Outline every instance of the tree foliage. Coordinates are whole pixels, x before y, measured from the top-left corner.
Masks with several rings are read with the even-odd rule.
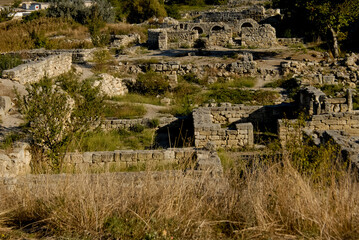
[[[338,41],[346,39],[347,35],[347,27],[353,22],[358,19],[359,13],[359,0],[353,0],[297,0],[293,1],[283,0],[273,0],[274,7],[282,8],[286,13],[286,18],[284,22],[287,23],[287,27],[292,29],[297,33],[305,35],[311,34],[314,35],[318,35],[330,42],[334,57],[338,57],[339,51]]]
[[[87,23],[88,19],[92,19],[94,17],[99,17],[102,21],[107,22],[112,22],[114,19],[114,13],[111,4],[106,0],[94,0],[92,6],[88,8],[85,4],[84,0],[51,0],[51,4],[48,10],[48,16],[53,17],[60,17],[68,19],[73,20],[82,24]],[[92,15],[96,12],[96,16]]]
[[[20,112],[22,113],[26,122],[26,129],[30,136],[33,146],[41,150],[49,161],[48,163],[54,172],[61,170],[63,158],[68,146],[74,137],[82,134],[97,123],[101,116],[102,99],[99,97],[99,89],[92,87],[91,83],[88,79],[82,82],[75,78],[74,74],[67,74],[60,77],[55,81],[47,77],[44,78],[38,82],[28,85],[26,89],[28,94],[24,96],[17,95],[17,100]]]

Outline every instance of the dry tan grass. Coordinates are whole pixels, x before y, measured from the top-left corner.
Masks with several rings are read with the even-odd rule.
[[[1,38],[0,45],[0,52],[4,52],[15,51],[26,49],[31,49],[35,47],[34,43],[34,39],[31,38],[31,33],[36,32],[40,36],[49,37],[57,35],[63,35],[67,38],[73,39],[84,40],[89,37],[89,35],[86,27],[76,23],[67,21],[63,19],[45,18],[41,18],[27,23],[23,23],[19,20],[13,20],[9,22],[5,22],[0,24],[0,34]],[[58,40],[54,40],[54,46],[68,46],[68,44],[59,45]]]
[[[301,175],[287,161],[283,164],[273,164],[257,165],[245,172],[241,178],[235,171],[228,175],[229,184],[213,181],[207,175],[195,179],[189,176],[179,176],[170,179],[162,177],[147,175],[140,184],[125,178],[120,180],[109,174],[103,180],[99,177],[94,180],[88,175],[74,176],[63,182],[40,184],[31,189],[23,187],[15,192],[2,192],[0,196],[0,211],[5,211],[11,206],[12,212],[6,215],[8,223],[17,228],[26,226],[41,232],[46,231],[49,235],[86,236],[92,239],[104,238],[135,239],[172,239],[244,239],[356,239],[359,233],[359,184],[351,174],[342,172],[330,181],[314,182],[309,178]]]

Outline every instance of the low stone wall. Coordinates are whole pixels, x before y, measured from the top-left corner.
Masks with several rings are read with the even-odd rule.
[[[20,65],[12,69],[3,71],[3,78],[11,79],[12,80],[17,81],[21,84],[30,83],[38,81],[46,76],[51,77],[55,77],[71,70],[72,62],[72,54],[68,53],[62,53],[64,54],[50,56],[40,61],[32,62],[25,64]]]
[[[213,123],[218,124],[228,124],[236,122],[250,117],[250,114],[263,108],[263,106],[256,106],[236,105],[232,105],[234,106],[226,107],[215,107],[211,108],[211,116]]]
[[[209,143],[214,144],[216,148],[237,148],[245,146],[253,146],[254,142],[253,131],[253,126],[251,122],[235,124],[233,128],[222,128],[220,124],[230,124],[249,116],[250,113],[258,109],[260,107],[254,107],[246,110],[242,104],[234,107],[210,108],[199,108],[193,111],[193,117],[194,124],[195,146],[201,148],[205,147]]]
[[[152,167],[170,165],[186,164],[189,160],[195,162],[195,149],[191,148],[173,148],[175,149],[157,150],[121,150],[109,152],[96,152],[74,153],[70,153],[65,156],[64,163],[66,169],[73,169],[79,171],[86,171],[90,170],[95,171],[118,171],[125,170],[132,167],[138,167],[145,166]]]
[[[25,61],[41,61],[46,58],[50,56],[59,55],[66,53],[68,53],[72,54],[72,62],[76,64],[82,64],[91,61],[93,58],[93,52],[97,51],[99,49],[94,48],[92,49],[69,49],[63,50],[65,49],[57,50],[49,50],[41,49],[23,50],[14,52],[6,53],[11,55],[18,56],[20,55]]]
[[[110,46],[113,47],[117,48],[126,47],[130,45],[141,43],[140,42],[141,39],[139,34],[130,34],[128,35],[116,35],[112,36],[112,41]]]
[[[294,138],[300,139],[302,130],[317,131],[317,132],[330,131],[334,130],[344,132],[349,135],[355,135],[359,136],[359,111],[355,111],[351,113],[335,113],[319,115],[313,115],[310,120],[305,122],[303,126],[299,125],[298,120],[278,120],[278,134],[282,144],[284,144]]]
[[[127,62],[122,63],[114,68],[114,70],[131,74],[145,72],[149,69],[156,72],[167,75],[183,75],[191,73],[196,75],[200,77],[206,76],[221,77],[229,77],[233,74],[244,75],[266,75],[277,76],[278,72],[274,70],[257,69],[257,63],[253,59],[252,54],[245,53],[240,56],[238,60],[228,64],[223,63],[207,64],[184,64],[178,61],[169,62],[165,62],[142,64],[135,64]]]
[[[298,44],[304,44],[304,39],[302,38],[277,38],[277,40],[278,44],[282,45],[287,46]]]
[[[108,119],[102,122],[101,127],[103,130],[108,131],[120,129],[129,129],[135,126],[136,125],[141,125],[146,127],[150,127],[152,119],[144,118],[140,118],[142,119]],[[161,127],[172,124],[178,120],[178,118],[172,117],[165,117],[157,119],[159,120],[159,127]]]
[[[359,112],[357,111],[356,111],[352,113],[335,113],[320,115],[315,115],[306,123],[306,127],[310,129],[319,131],[330,130],[342,130],[350,134],[357,135],[359,135]]]

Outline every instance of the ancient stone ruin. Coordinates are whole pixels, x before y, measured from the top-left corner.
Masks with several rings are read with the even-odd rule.
[[[275,15],[280,12],[272,12],[268,15],[263,7],[254,7],[247,10],[224,12],[205,12],[199,17],[192,22],[183,22],[171,25],[165,24],[161,29],[150,29],[148,32],[148,44],[150,48],[163,50],[172,49],[193,47],[195,40],[200,38],[208,41],[209,46],[232,46],[237,45],[246,47],[251,46],[268,48],[277,45],[276,32],[274,28],[268,24],[263,24],[257,23]]]

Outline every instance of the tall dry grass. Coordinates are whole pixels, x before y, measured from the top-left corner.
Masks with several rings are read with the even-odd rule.
[[[35,47],[34,42],[35,40],[31,38],[31,33],[35,32],[39,35],[45,38],[58,35],[63,35],[67,38],[80,40],[84,40],[90,36],[86,27],[74,22],[59,18],[46,18],[44,17],[39,19],[33,20],[29,22],[22,22],[19,20],[14,20],[9,22],[5,22],[0,24],[0,34],[1,38],[0,45],[0,52],[6,52],[22,50],[27,49],[31,49]],[[62,46],[72,47],[65,43],[59,45],[59,40],[54,40],[54,47],[58,46]]]
[[[0,217],[7,227],[32,229],[41,235],[83,237],[92,239],[246,239],[356,239],[359,235],[359,184],[355,176],[348,172],[343,171],[322,182],[312,180],[310,176],[304,176],[294,169],[287,158],[283,163],[257,163],[244,171],[227,173],[224,181],[216,181],[206,174],[200,177],[186,176],[166,177],[154,176],[149,173],[140,181],[127,177],[121,179],[113,175],[81,175],[71,176],[61,181],[47,181],[43,184],[38,183],[31,188],[23,187],[13,192],[2,192],[0,196],[0,211],[10,211]]]

